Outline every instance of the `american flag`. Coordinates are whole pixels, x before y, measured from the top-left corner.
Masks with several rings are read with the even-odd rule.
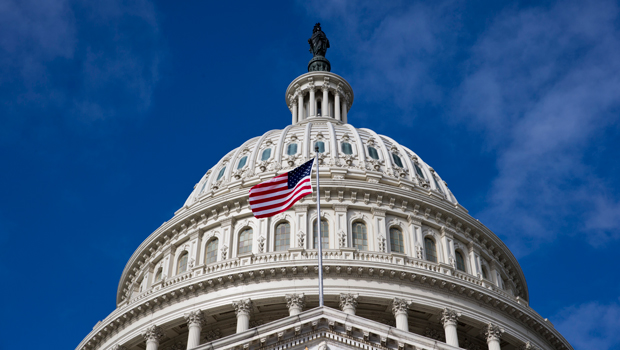
[[[257,218],[270,217],[287,210],[298,200],[307,195],[312,193],[311,175],[314,159],[313,159],[286,173],[277,176],[267,181],[258,184],[252,187],[249,191],[249,202],[254,215]]]

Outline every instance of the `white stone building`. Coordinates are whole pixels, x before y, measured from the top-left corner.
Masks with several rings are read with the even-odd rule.
[[[141,349],[363,349],[573,349],[552,324],[528,306],[529,296],[525,278],[515,257],[497,236],[474,218],[459,204],[441,177],[412,150],[369,129],[357,129],[347,121],[353,101],[353,89],[343,78],[328,71],[317,70],[298,76],[287,88],[285,96],[293,121],[281,130],[272,130],[246,141],[226,155],[201,178],[185,203],[171,219],[146,238],[129,260],[121,276],[117,294],[117,309],[96,325],[76,350]],[[254,219],[248,204],[249,187],[295,167],[315,156],[315,146],[319,147],[323,238],[317,239],[316,192],[295,204],[290,210],[270,218]],[[318,275],[317,242],[323,243],[325,307],[318,307]]]

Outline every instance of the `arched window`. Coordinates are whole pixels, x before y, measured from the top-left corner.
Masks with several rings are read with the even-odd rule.
[[[154,281],[155,283],[161,281],[163,276],[163,269],[161,266],[157,271],[155,275],[155,279]]]
[[[295,155],[297,152],[297,145],[296,143],[292,143],[288,145],[287,150],[287,154],[290,155]]]
[[[439,192],[443,193],[443,191],[439,185],[439,184],[435,176],[433,176],[434,183],[436,187],[436,188]]]
[[[266,148],[262,153],[261,157],[261,161],[265,161],[269,159],[271,155],[271,148]]]
[[[456,263],[456,268],[461,271],[466,272],[465,263],[463,256],[460,252],[456,251],[455,253]]]
[[[369,154],[370,157],[376,160],[380,159],[379,158],[378,152],[374,147],[368,146],[368,150]]]
[[[227,167],[223,167],[218,174],[216,181],[221,179],[223,176],[225,172],[226,168]]]
[[[488,274],[487,270],[485,266],[483,266],[481,267],[482,273],[482,275],[484,279],[489,280]]]
[[[354,222],[352,229],[353,247],[358,249],[361,251],[368,251],[368,238],[366,226],[363,222]]]
[[[208,264],[213,263],[217,261],[217,254],[218,244],[219,242],[217,238],[213,238],[207,243],[206,250],[205,264]]]
[[[238,248],[238,253],[236,254],[240,255],[246,253],[250,253],[252,252],[252,248],[253,232],[252,228],[247,228],[242,231],[239,235]]]
[[[397,228],[390,228],[390,242],[391,250],[392,252],[403,253],[405,252],[404,247],[404,242],[403,235],[401,230]]]
[[[322,249],[329,249],[329,226],[327,220],[322,219],[321,222],[321,237]],[[317,222],[315,219],[313,227],[313,247],[314,249],[318,249],[318,231]]]
[[[418,176],[424,179],[425,179],[425,177],[423,173],[421,168],[420,167],[417,162],[414,162],[414,167]]]
[[[394,161],[396,165],[402,168],[404,168],[403,164],[400,157],[397,154],[393,153],[392,152],[392,156]]]
[[[324,142],[320,141],[317,141],[315,144],[315,148],[318,147],[318,152],[320,153],[324,153],[325,151],[325,146]]]
[[[184,252],[180,257],[178,261],[177,272],[178,275],[187,271],[188,261],[188,253],[186,252]]]
[[[428,238],[428,237],[424,239],[425,246],[426,260],[436,263],[437,263],[437,256],[436,245],[434,241],[430,238]]]
[[[275,251],[284,251],[289,249],[290,245],[290,223],[281,223],[276,227],[275,240]]]
[[[249,157],[245,156],[241,158],[238,164],[237,169],[241,169],[242,168],[246,165],[247,159]]]
[[[352,151],[352,147],[350,143],[344,142],[341,145],[341,149],[343,153],[347,155],[351,155],[353,153]]]

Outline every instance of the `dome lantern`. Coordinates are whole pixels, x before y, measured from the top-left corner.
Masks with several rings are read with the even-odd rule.
[[[292,114],[292,124],[304,123],[311,119],[322,118],[344,124],[348,123],[348,112],[351,107],[354,95],[351,86],[345,79],[338,75],[330,72],[331,66],[328,60],[324,57],[330,42],[320,28],[320,23],[317,23],[314,28],[312,37],[308,41],[310,45],[310,51],[314,56],[308,64],[308,73],[301,75],[291,82],[286,90],[285,99]]]

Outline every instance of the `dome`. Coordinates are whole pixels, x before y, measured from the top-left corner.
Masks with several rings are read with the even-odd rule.
[[[518,262],[503,242],[461,206],[440,176],[412,150],[370,129],[356,128],[348,122],[354,92],[344,78],[328,71],[332,67],[324,56],[315,56],[309,65],[310,72],[293,79],[284,96],[293,122],[280,130],[272,130],[244,142],[223,156],[198,182],[182,207],[167,221],[147,237],[130,258],[120,278],[117,294],[117,309],[97,325],[76,349],[81,350],[118,349],[286,349],[421,349],[573,349],[556,329],[530,307],[527,283]],[[269,218],[254,218],[248,202],[248,190],[252,186],[297,167],[316,156],[319,160],[320,194],[315,189],[312,195],[302,198],[288,210]],[[325,306],[318,306],[319,244],[322,248]],[[326,46],[318,23],[313,36],[318,52],[324,55]]]

